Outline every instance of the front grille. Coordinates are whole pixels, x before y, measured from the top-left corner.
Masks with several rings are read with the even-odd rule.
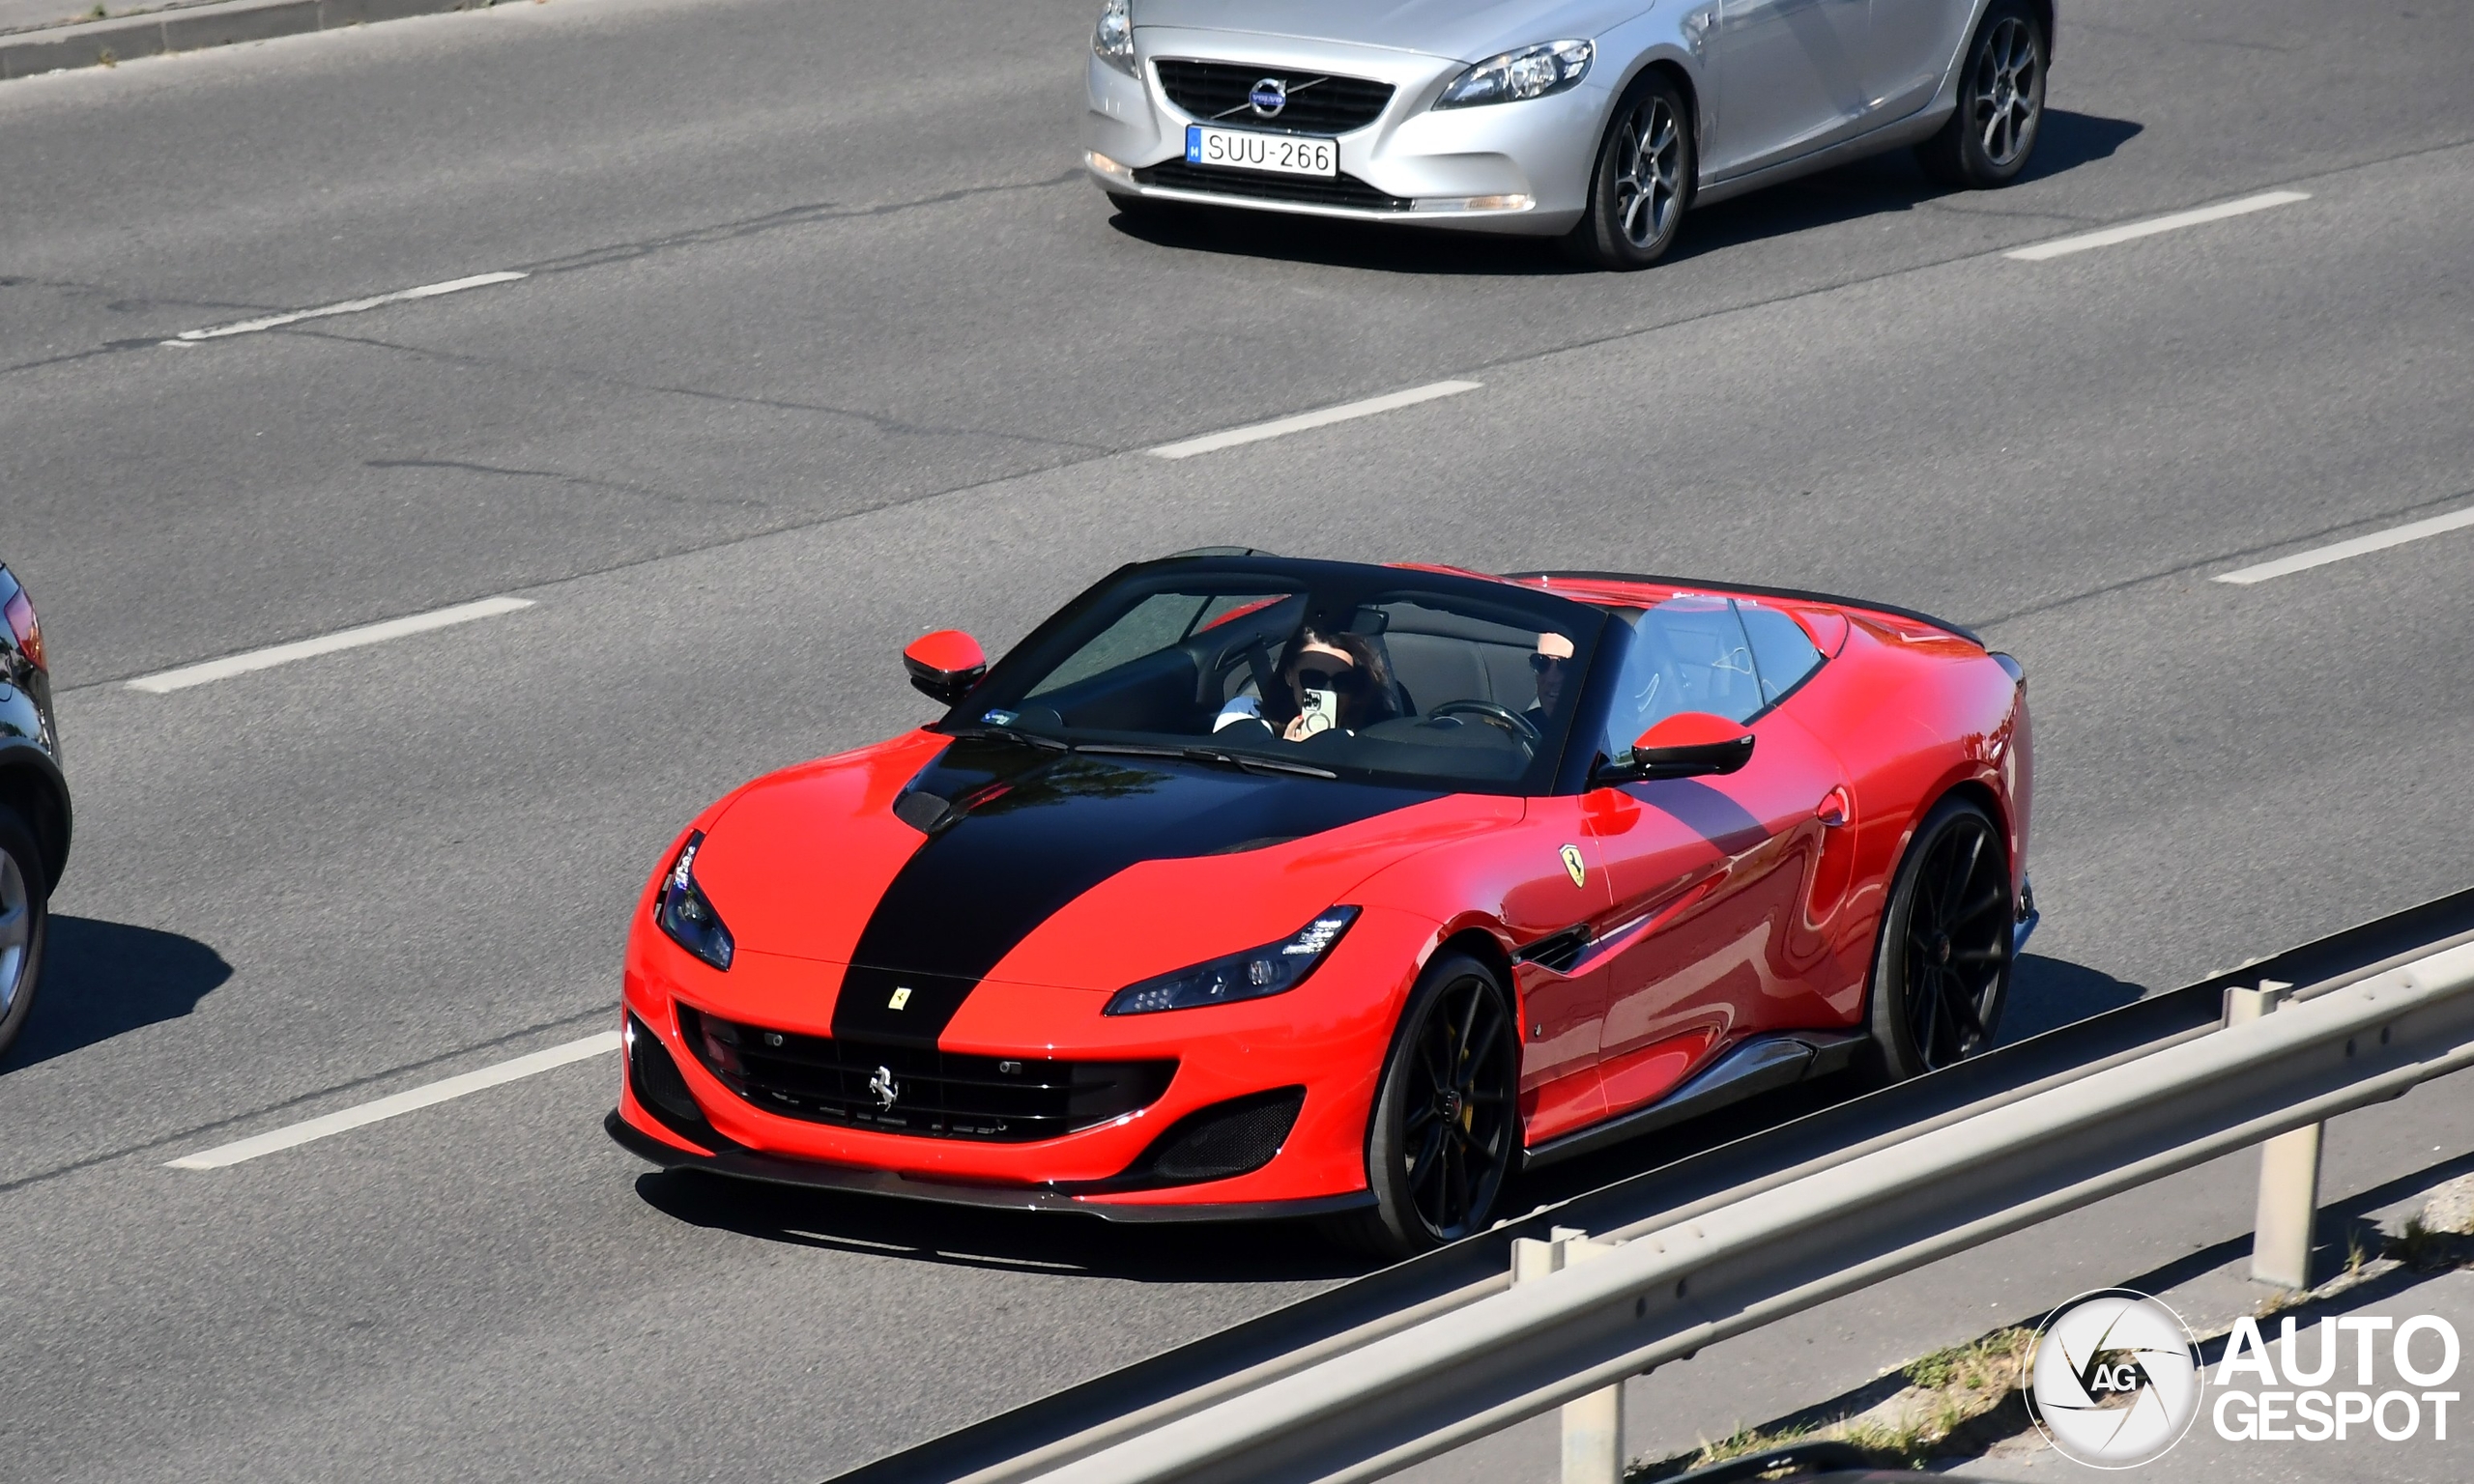
[[[1165,1091],[1177,1064],[1173,1061],[1079,1062],[970,1055],[888,1043],[786,1033],[732,1022],[680,1006],[682,1036],[708,1070],[748,1103],[780,1116],[881,1132],[1004,1142],[1045,1140],[1146,1107]]]
[[[1410,199],[1391,196],[1346,174],[1329,178],[1280,176],[1200,167],[1177,159],[1134,171],[1137,184],[1213,194],[1397,213],[1411,207]]]
[[[1182,110],[1201,121],[1309,134],[1335,135],[1366,127],[1378,118],[1395,91],[1392,84],[1364,79],[1270,69],[1258,65],[1159,58],[1154,64],[1165,94]],[[1283,81],[1287,90],[1287,103],[1275,118],[1260,118],[1250,108],[1250,97],[1256,84],[1272,77]]]

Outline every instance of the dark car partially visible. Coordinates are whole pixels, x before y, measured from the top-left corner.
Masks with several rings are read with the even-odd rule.
[[[61,766],[47,659],[34,608],[20,582],[0,565],[0,1055],[5,1055],[31,1014],[43,960],[48,898],[65,866],[72,838],[71,797]]]

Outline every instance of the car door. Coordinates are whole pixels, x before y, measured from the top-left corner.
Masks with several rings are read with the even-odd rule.
[[[1781,708],[1764,692],[1744,621],[1729,599],[1684,595],[1647,611],[1632,628],[1607,729],[1611,754],[1663,716],[1691,709],[1747,722],[1756,741],[1751,760],[1734,775],[1651,782],[1591,791],[1581,799],[1592,838],[1605,863],[1610,903],[1596,954],[1608,979],[1597,1070],[1607,1115],[1621,1113],[1664,1097],[1718,1044],[1762,1031],[1828,1024],[1839,1018],[1810,975],[1827,965],[1811,916],[1827,840],[1849,793],[1837,756]]]
[[[1923,106],[1931,98],[1962,46],[1976,0],[1870,0],[1867,82],[1884,119],[1901,117]]]
[[[1870,111],[1866,59],[1871,0],[1721,0],[1716,43],[1718,97],[1715,147],[1708,152],[1705,167],[1713,177],[1725,177],[1782,161],[1854,133]]]
[[[1501,919],[1515,936],[1514,988],[1522,1018],[1520,1109],[1526,1143],[1533,1145],[1598,1121],[1606,1112],[1597,1070],[1608,994],[1605,965],[1585,956],[1586,943],[1605,918],[1610,898],[1602,855],[1589,830],[1581,797],[1531,798],[1520,820],[1489,840],[1489,855],[1503,872]]]

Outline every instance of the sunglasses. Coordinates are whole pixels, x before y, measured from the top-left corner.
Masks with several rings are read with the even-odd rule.
[[[1570,665],[1573,661],[1565,657],[1534,653],[1529,656],[1529,664],[1532,671],[1541,675],[1548,672]]]
[[[1300,690],[1353,690],[1363,685],[1364,677],[1353,668],[1333,669],[1302,667],[1291,673],[1291,683]]]

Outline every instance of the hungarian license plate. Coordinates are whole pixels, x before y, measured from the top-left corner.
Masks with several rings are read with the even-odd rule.
[[[1337,175],[1337,145],[1333,139],[1294,136],[1188,125],[1186,160],[1191,164],[1328,178]]]

